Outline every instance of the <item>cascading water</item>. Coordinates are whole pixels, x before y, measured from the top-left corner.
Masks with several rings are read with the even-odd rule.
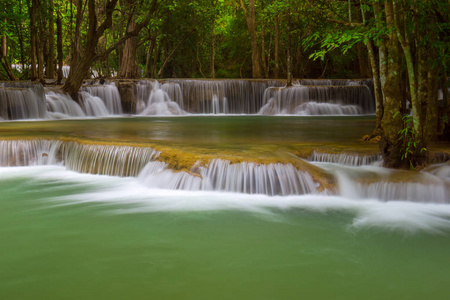
[[[80,98],[82,99],[84,111],[86,115],[87,116],[100,117],[104,117],[110,115],[110,113],[103,101],[100,97],[93,96],[90,94],[86,92],[81,92],[80,94]]]
[[[44,118],[46,113],[46,109],[44,95],[44,91],[42,85],[38,83],[24,82],[5,82],[0,84],[0,118],[5,120],[28,119],[35,119]]]
[[[2,140],[0,144],[0,166],[55,165],[65,165],[67,169],[83,173],[100,174],[119,176],[138,176],[141,183],[152,188],[199,191],[215,191],[286,196],[287,195],[318,194],[318,185],[307,172],[298,169],[291,164],[260,164],[243,162],[233,164],[226,160],[214,159],[204,166],[195,167],[189,173],[184,171],[178,172],[171,170],[166,163],[155,161],[161,153],[149,147],[140,147],[121,145],[111,145],[93,144],[73,141],[51,140]],[[371,161],[371,157],[352,159],[341,157],[344,163],[351,163],[359,167],[346,166],[336,163],[313,163],[325,172],[333,173],[337,181],[336,191],[329,190],[325,193],[337,193],[346,198],[357,199],[404,200],[416,202],[448,203],[450,194],[450,182],[448,174],[448,165],[439,166],[427,173],[422,172],[416,174],[403,171],[388,170],[380,167],[360,166]]]
[[[165,116],[172,115],[181,115],[185,114],[185,113],[176,102],[172,101],[169,95],[164,90],[160,88],[158,81],[154,82],[145,108],[140,115],[161,115]]]
[[[257,113],[263,104],[263,95],[265,90],[269,87],[278,87],[283,85],[283,82],[274,80],[259,81],[247,80],[199,80],[171,79],[164,82],[163,86],[179,86],[181,90],[183,98],[183,107],[187,112],[197,114],[212,114],[216,113],[243,114],[253,114]],[[175,96],[169,92],[169,96]]]
[[[100,84],[94,85],[90,85],[82,86],[81,89],[89,93],[90,95],[98,97],[103,101],[109,114],[119,115],[123,113],[120,95],[118,90],[114,82],[109,84],[105,84],[101,85]]]
[[[280,88],[268,88],[264,94],[265,104],[260,110],[258,114],[267,115],[290,114],[299,115],[354,115],[374,113],[374,107],[373,98],[369,88],[365,85],[316,86],[308,86],[296,85],[296,86]]]
[[[375,164],[380,164],[382,160],[381,155],[367,155],[359,156],[361,155],[342,154],[338,154],[322,153],[314,151],[312,155],[308,159],[309,161],[320,162],[326,162],[335,163],[352,166],[370,165]]]
[[[66,94],[57,93],[53,92],[47,92],[45,98],[46,96],[47,108],[47,117],[51,119],[59,119],[73,117],[85,117],[86,115],[82,108],[80,107],[78,103],[74,101]]]
[[[142,171],[139,176],[141,182],[151,187],[199,191],[221,191],[253,194],[278,195],[295,195],[317,193],[317,186],[308,173],[300,171],[290,164],[258,164],[245,162],[236,164],[232,164],[228,161],[219,159],[214,159],[205,167],[200,167],[199,173],[200,177],[184,172],[174,172],[168,169],[165,164],[158,162],[150,162]]]
[[[205,80],[171,79],[160,82],[155,81],[143,80],[132,84],[135,89],[134,99],[126,99],[134,104],[132,113],[147,115],[181,115],[186,113],[197,114],[248,114],[277,115],[282,114],[305,115],[354,115],[374,113],[373,97],[370,89],[371,81],[331,80],[300,80],[295,84],[314,84],[307,86],[299,85],[283,89],[284,82],[275,80]],[[46,93],[45,102],[43,86],[38,83],[3,83],[0,95],[0,118],[8,120],[15,119],[29,119],[79,117],[91,116],[100,117],[108,115],[123,115],[122,101],[118,89],[114,83],[108,84],[99,84],[95,83],[82,86],[81,91],[99,99],[82,95],[81,114],[76,104],[69,104],[70,99],[50,90]],[[98,102],[100,98],[109,113],[105,113],[103,106]]]
[[[143,167],[149,162],[154,160],[159,156],[160,152],[148,147],[135,147],[118,145],[104,145],[86,144],[73,141],[47,140],[0,140],[0,166],[25,166],[48,165],[65,165],[67,169],[83,173],[100,174],[119,176],[137,176]]]

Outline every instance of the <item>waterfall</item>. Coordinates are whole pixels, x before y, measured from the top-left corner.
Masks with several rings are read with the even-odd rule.
[[[184,110],[190,113],[199,114],[210,114],[217,113],[217,103],[219,101],[220,113],[241,114],[256,114],[263,105],[263,94],[268,87],[278,87],[284,85],[283,82],[275,80],[238,80],[234,79],[226,80],[205,80],[183,79],[170,79],[164,81],[162,86],[179,86],[182,92]],[[174,96],[169,93],[170,97]]]
[[[54,119],[58,119],[72,117],[85,117],[86,115],[82,109],[77,102],[73,101],[71,97],[66,94],[63,94],[51,92],[47,92],[45,98],[46,96],[47,108],[48,112],[47,113],[47,117]]]
[[[151,162],[143,169],[139,176],[140,180],[148,186],[162,188],[188,190],[199,190],[232,192],[253,194],[280,195],[295,195],[317,193],[316,185],[309,174],[296,169],[292,164],[258,164],[245,162],[233,164],[226,160],[218,159],[214,159],[205,167],[200,167],[200,176],[195,176],[185,172],[174,172],[168,169],[166,165],[159,162]]]
[[[154,160],[159,156],[160,152],[148,147],[138,147],[119,145],[104,145],[86,144],[73,141],[49,140],[40,140],[0,140],[0,166],[22,166],[51,165],[60,164],[65,165],[67,169],[83,173],[100,174],[116,176],[137,176],[143,167],[149,162]]]
[[[81,91],[80,96],[83,102],[84,111],[86,115],[86,116],[101,117],[107,116],[110,115],[110,112],[106,107],[103,101],[100,97],[93,96],[90,94],[86,92],[82,92]]]
[[[109,114],[113,114],[117,115],[123,113],[121,100],[119,92],[115,84],[111,83],[107,84],[99,85],[101,84],[93,85],[88,85],[82,86],[81,90],[88,92],[90,95],[98,97],[103,101],[106,107]]]
[[[375,199],[387,201],[390,200],[403,200],[415,202],[449,203],[450,191],[449,186],[445,184],[445,182],[431,175],[423,175],[423,182],[398,182],[386,180],[380,180],[376,182],[369,183],[359,182],[356,180],[352,180],[344,173],[338,173],[337,177],[339,183],[341,195],[353,199]]]
[[[375,109],[372,95],[368,86],[364,85],[317,86],[308,86],[296,85],[296,86],[280,88],[268,88],[264,94],[265,104],[260,110],[258,114],[267,115],[290,114],[301,115],[356,115],[364,113],[374,113]]]
[[[141,114],[144,115],[181,115],[185,114],[185,113],[176,102],[172,101],[170,97],[167,92],[160,88],[158,81],[154,82],[148,98],[146,107]]]
[[[317,165],[335,175],[339,194],[344,197],[354,199],[375,199],[385,201],[390,201],[394,200],[427,203],[450,203],[450,180],[425,172],[416,172],[388,169],[372,166],[363,166],[353,167],[334,164],[327,164],[321,163]]]
[[[67,142],[63,144],[61,152],[66,167],[71,170],[83,173],[100,174],[119,176],[136,176],[147,163],[155,159],[159,156],[160,152],[148,147],[139,147],[116,145],[106,145],[86,144],[75,142]]]
[[[356,115],[374,113],[375,109],[371,88],[371,80],[302,80],[296,81],[297,85],[289,88],[282,87],[285,83],[280,80],[205,80],[183,79],[168,79],[160,81],[142,80],[132,84],[128,102],[136,104],[134,113],[141,115],[182,115],[187,113],[198,114],[254,114],[258,113],[262,115]],[[31,119],[75,117],[117,115],[123,115],[122,100],[118,89],[114,83],[106,84],[100,84],[93,81],[88,85],[81,86],[81,107],[76,103],[70,104],[70,98],[64,97],[49,90],[44,96],[44,89],[40,83],[23,82],[11,83],[2,83],[0,90],[0,118],[5,120],[22,119]],[[101,99],[108,113],[106,114],[98,99]],[[90,98],[82,92],[87,92],[90,96],[99,98]]]
[[[368,165],[381,162],[382,160],[381,155],[365,155],[363,156],[347,154],[341,154],[319,153],[314,151],[312,155],[308,159],[309,161],[320,162],[325,162],[336,163],[345,165],[354,166]]]
[[[204,166],[194,166],[190,172],[171,170],[166,162],[155,161],[161,153],[150,147],[141,147],[124,145],[94,144],[69,140],[47,140],[0,140],[0,166],[64,165],[68,169],[76,172],[120,176],[137,176],[141,183],[149,187],[167,189],[203,191],[215,191],[271,195],[297,195],[317,193],[318,184],[313,180],[310,174],[298,169],[291,164],[274,163],[262,164],[248,162],[234,163],[221,159],[214,159]],[[430,203],[448,203],[450,199],[450,180],[448,164],[439,165],[431,168],[430,172],[412,172],[386,169],[372,166],[351,167],[330,163],[316,163],[315,165],[325,172],[334,174],[337,183],[335,192],[344,197],[354,199],[378,199],[386,201],[397,200]],[[362,158],[350,160],[352,164],[358,165],[369,162],[369,156],[365,162]]]
[[[3,167],[10,166],[8,167],[17,166],[32,166],[39,165],[56,164],[60,163],[58,152],[61,142],[52,140],[0,140],[0,166]]]
[[[5,120],[28,119],[33,119],[44,118],[46,114],[46,107],[43,88],[41,84],[29,82],[5,82],[0,84],[0,118]]]

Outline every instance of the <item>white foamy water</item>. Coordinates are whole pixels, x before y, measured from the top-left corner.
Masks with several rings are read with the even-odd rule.
[[[80,192],[75,192],[71,189],[67,191],[66,195],[44,199],[50,205],[64,205],[98,203],[109,204],[113,206],[105,206],[105,212],[117,214],[160,212],[217,211],[230,210],[235,210],[266,215],[270,216],[287,210],[300,209],[316,213],[343,212],[349,215],[348,230],[358,230],[368,228],[376,228],[401,232],[409,234],[417,232],[426,232],[436,234],[450,231],[450,205],[444,204],[430,204],[396,201],[384,202],[373,199],[369,200],[353,199],[347,197],[316,194],[289,196],[273,196],[206,191],[184,191],[150,188],[140,183],[138,179],[130,177],[122,178],[112,176],[81,174],[66,170],[62,167],[54,166],[40,166],[38,167],[20,167],[0,168],[0,180],[15,180],[23,182],[23,192],[26,193],[29,184],[41,186],[44,190],[49,192],[75,186],[79,187]]]

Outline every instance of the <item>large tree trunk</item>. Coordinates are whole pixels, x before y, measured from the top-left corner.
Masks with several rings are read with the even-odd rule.
[[[1,41],[0,61],[3,67],[6,72],[9,79],[10,80],[15,81],[19,79],[15,76],[15,75],[7,58],[8,52],[8,46],[7,39],[6,35],[3,35]]]
[[[30,61],[31,65],[30,67],[31,71],[30,78],[32,80],[36,80],[37,78],[37,74],[36,63],[37,65],[36,56],[36,22],[36,18],[37,4],[38,0],[32,0],[31,5],[30,4],[29,0],[28,0],[27,4],[28,4],[30,16]]]
[[[57,44],[58,62],[57,83],[61,84],[63,77],[63,47],[62,26],[62,22],[60,14],[58,12],[57,21]]]
[[[406,160],[402,160],[402,148],[403,144],[399,136],[399,132],[403,127],[403,122],[402,117],[404,112],[401,109],[404,93],[401,89],[402,71],[402,60],[403,54],[396,33],[390,33],[386,46],[387,50],[387,62],[386,73],[383,74],[386,79],[383,89],[385,99],[384,108],[384,112],[381,125],[383,133],[379,146],[383,157],[383,164],[385,167],[398,168],[404,167]],[[389,26],[393,24],[392,13],[392,5],[386,2],[385,11],[386,9],[386,22]]]
[[[383,116],[384,109],[383,100],[383,95],[380,77],[379,65],[377,61],[376,56],[372,42],[373,41],[368,41],[366,44],[368,51],[372,72],[372,76],[374,85],[375,100],[376,108],[376,124],[374,132],[376,134],[378,134],[381,127],[381,123]]]
[[[212,23],[211,36],[211,67],[210,65],[211,71],[211,78],[215,78],[215,18]]]
[[[252,78],[262,78],[263,72],[262,74],[262,69],[260,61],[261,57],[260,56],[259,49],[257,41],[256,16],[255,7],[255,0],[249,0],[248,11],[244,4],[243,0],[240,0],[241,7],[244,13],[246,19],[247,25],[249,32],[251,41],[252,61]]]
[[[135,36],[130,38],[126,41],[121,61],[120,68],[118,74],[118,78],[137,78],[137,66],[136,62],[137,42],[137,37]],[[131,32],[136,29],[137,23],[132,19],[127,26],[127,32]]]
[[[97,27],[96,0],[88,0],[88,12],[89,24],[85,46],[82,52],[80,51],[81,47],[74,50],[74,55],[72,59],[71,67],[69,75],[62,89],[77,101],[79,89],[93,62],[98,59],[103,59],[107,57],[107,55],[127,40],[127,39],[137,35],[141,29],[148,25],[151,15],[156,7],[156,0],[153,1],[152,7],[147,18],[136,26],[135,30],[128,32],[108,48],[97,54],[97,46],[100,38],[102,37],[106,30],[112,26],[112,16],[118,0],[109,0],[106,2],[103,20],[103,22]],[[77,1],[77,30],[76,34],[79,33],[82,16],[81,9],[82,5],[81,1]],[[76,38],[74,44],[79,47]]]
[[[49,16],[49,20],[48,41],[48,50],[49,52],[47,64],[47,78],[52,79],[56,78],[55,77],[55,70],[54,68],[55,64],[54,33],[54,26],[53,5],[53,0],[49,0],[49,12],[48,10]]]
[[[43,81],[45,76],[44,69],[45,62],[44,57],[45,32],[45,23],[42,5],[39,5],[38,13],[39,35],[39,40],[37,43],[36,47],[37,51],[38,71],[38,80]]]
[[[153,78],[153,73],[152,54],[154,51],[156,44],[157,33],[156,30],[152,36],[151,30],[150,32],[149,30],[149,35],[151,35],[147,51],[146,64],[146,77],[149,78]]]
[[[403,114],[399,114],[401,111],[401,100],[404,95],[403,91],[401,89],[401,71],[402,55],[400,46],[395,36],[390,37],[388,49],[388,61],[387,74],[385,74],[386,80],[384,87],[384,93],[385,99],[384,108],[384,112],[381,125],[383,133],[380,143],[380,148],[383,158],[383,164],[385,167],[398,168],[403,167],[404,161],[402,158],[402,142],[399,138],[399,132],[403,127],[403,123],[402,118]]]
[[[291,43],[291,20],[290,5],[290,1],[288,1],[287,21],[287,87],[292,86],[292,72]]]

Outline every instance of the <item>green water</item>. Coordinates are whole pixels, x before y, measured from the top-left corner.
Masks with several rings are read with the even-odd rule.
[[[373,116],[354,117],[286,117],[248,116],[187,116],[183,117],[145,117],[47,121],[0,122],[0,136],[41,135],[88,137],[92,138],[129,139],[135,141],[144,141],[155,140],[182,143],[215,143],[219,141],[225,143],[266,143],[289,142],[340,142],[358,140],[364,135],[372,132],[375,125],[375,120]]]
[[[298,206],[278,204],[286,198],[249,195],[210,193],[195,193],[141,189],[134,179],[76,174],[59,167],[31,167],[27,168],[0,168],[0,299],[447,299],[450,294],[450,231],[446,229],[438,231],[391,230],[396,224],[381,220],[378,226],[353,226],[357,214],[363,213],[373,205],[378,209],[387,208],[386,204],[360,203],[360,211],[350,205],[321,210],[321,205],[307,204]],[[428,205],[418,205],[412,210],[410,217],[427,228],[428,220],[419,213],[430,209]],[[294,203],[308,200],[304,196],[288,198]],[[222,201],[222,206],[211,207],[207,204]],[[253,205],[259,202],[267,202],[264,206]]]

